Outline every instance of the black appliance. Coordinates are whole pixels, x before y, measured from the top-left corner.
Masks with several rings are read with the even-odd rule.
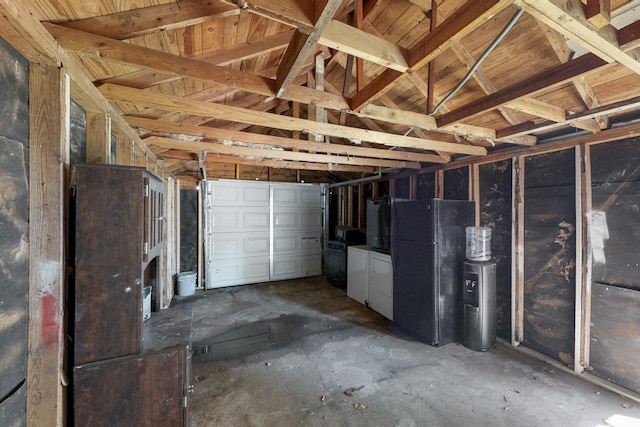
[[[442,345],[459,340],[462,336],[463,316],[463,304],[461,288],[462,272],[466,246],[465,227],[474,225],[475,215],[475,203],[467,201],[431,199],[416,201],[396,201],[392,205],[393,303],[394,323],[398,328],[415,337],[434,346]]]
[[[367,200],[366,211],[366,243],[373,250],[389,253],[390,247],[390,201],[388,196],[382,197],[372,198]]]
[[[357,228],[341,226],[336,226],[335,233],[336,240],[328,241],[325,253],[325,272],[329,283],[336,287],[343,289],[347,289],[347,247],[353,245],[363,245],[366,241],[366,236],[363,230]]]
[[[487,351],[494,347],[496,340],[496,262],[464,261],[463,277],[464,293],[463,297],[464,307],[464,318],[463,343],[465,347],[479,351]]]

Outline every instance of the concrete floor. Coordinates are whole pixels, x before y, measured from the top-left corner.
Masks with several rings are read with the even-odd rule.
[[[323,277],[310,278],[197,292],[191,299],[194,303],[192,383],[194,387],[192,398],[193,426],[487,426],[640,426],[640,405],[520,353],[501,343],[488,353],[472,351],[456,343],[437,348],[415,341],[395,330],[391,322],[347,297],[345,292],[329,285]]]

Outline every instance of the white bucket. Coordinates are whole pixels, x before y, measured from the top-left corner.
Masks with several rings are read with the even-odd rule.
[[[473,261],[489,261],[491,257],[491,229],[488,227],[466,227],[466,259]]]
[[[182,272],[177,274],[177,292],[179,296],[187,296],[195,294],[196,278],[196,273],[192,271],[188,271],[186,272]]]

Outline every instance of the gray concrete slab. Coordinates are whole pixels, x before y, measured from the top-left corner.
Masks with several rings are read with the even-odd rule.
[[[197,292],[194,298],[194,337],[192,414],[194,426],[577,426],[640,426],[640,408],[633,402],[530,357],[502,344],[485,353],[473,351],[455,343],[436,348],[414,340],[395,330],[391,322],[347,297],[345,292],[328,285],[323,276],[309,279],[269,283]]]

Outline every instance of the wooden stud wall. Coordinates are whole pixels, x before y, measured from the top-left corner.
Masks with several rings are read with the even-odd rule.
[[[67,195],[69,171],[69,80],[61,68],[41,66],[31,63],[30,68],[30,93],[29,97],[30,149],[29,191],[30,195],[29,254],[29,312],[27,388],[27,418],[29,426],[39,426],[64,425],[66,409],[66,389],[62,386],[68,383],[68,367],[64,366],[66,350],[66,333],[67,310],[65,296],[67,290],[66,263],[66,227],[68,199]]]

